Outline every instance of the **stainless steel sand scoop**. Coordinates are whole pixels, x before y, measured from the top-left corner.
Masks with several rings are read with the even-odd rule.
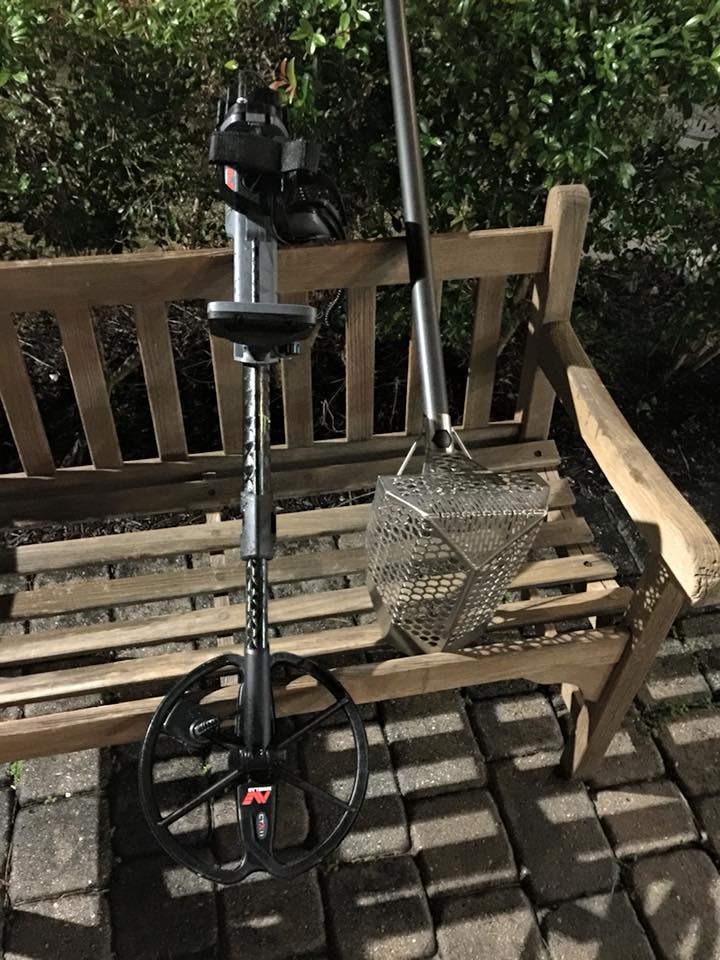
[[[368,528],[368,576],[379,619],[385,631],[405,652],[430,652],[446,649],[458,649],[478,641],[535,540],[538,524],[545,518],[549,487],[535,476],[487,472],[463,454],[444,454],[429,457],[422,472],[414,477],[407,474],[379,477]]]
[[[472,459],[453,429],[448,408],[420,152],[417,129],[409,47],[402,0],[385,0],[388,50],[412,292],[414,331],[423,393],[425,461],[421,473],[379,477],[367,529],[368,581],[380,622],[391,639],[406,652],[428,652],[461,648],[479,640],[531,547],[539,525],[546,515],[550,488],[537,475],[491,472]]]

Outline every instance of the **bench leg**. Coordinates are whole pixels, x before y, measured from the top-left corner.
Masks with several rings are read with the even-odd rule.
[[[573,691],[570,706],[574,729],[563,754],[562,765],[564,772],[570,777],[583,778],[590,777],[598,766],[648,672],[660,646],[685,603],[687,598],[660,557],[651,555],[634,594],[627,616],[630,630],[630,640],[623,656],[610,675],[597,702],[587,703],[578,691]]]

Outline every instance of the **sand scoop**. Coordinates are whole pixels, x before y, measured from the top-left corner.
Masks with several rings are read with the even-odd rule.
[[[420,152],[417,127],[408,37],[402,0],[385,0],[387,41],[411,283],[414,331],[422,390],[424,421],[424,462],[419,476],[405,472],[419,442],[415,442],[397,476],[379,476],[367,530],[368,582],[380,621],[390,638],[407,653],[460,649],[483,638],[485,629],[533,544],[539,525],[546,515],[550,488],[537,474],[492,472],[473,460],[453,428],[448,406]]]

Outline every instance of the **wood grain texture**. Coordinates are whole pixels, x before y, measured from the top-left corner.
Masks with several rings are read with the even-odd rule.
[[[281,370],[285,436],[285,442],[288,448],[305,447],[312,444],[314,436],[313,411],[312,370],[312,348],[316,334],[300,343],[300,354],[281,361]],[[280,300],[285,303],[307,304],[308,297],[306,290],[285,293]]]
[[[118,690],[127,685],[173,681],[214,655],[212,651],[206,650],[150,655],[105,664],[49,670],[13,678],[5,678],[0,686],[0,707],[76,695]],[[491,626],[491,632],[539,625],[561,619],[569,619],[598,615],[606,616],[620,614],[626,607],[632,594],[630,588],[617,588],[589,595],[582,593],[511,602],[500,607]],[[378,623],[373,622],[357,627],[334,628],[270,640],[271,645],[302,656],[312,657],[371,649],[382,645],[386,642]],[[234,642],[232,634],[222,638],[226,644],[242,654],[242,645]]]
[[[175,640],[196,638],[245,629],[245,604],[232,604],[226,607],[209,608],[133,621],[108,622],[81,626],[75,628],[40,632],[23,636],[16,635],[0,639],[0,666],[57,659],[70,655],[71,651],[80,656],[115,649],[142,646]],[[344,617],[371,611],[372,606],[367,589],[363,586],[288,597],[269,601],[270,624],[279,625],[313,619]]]
[[[122,560],[173,556],[227,549],[238,545],[242,524],[241,520],[227,520],[212,526],[195,524],[63,541],[51,541],[25,545],[0,553],[0,573],[16,572],[27,575],[94,564],[111,564]],[[295,513],[280,513],[277,518],[277,536],[280,540],[342,535],[362,531],[366,526],[369,508],[367,503]],[[557,546],[571,539],[575,542],[588,543],[592,542],[592,533],[583,518],[575,518],[570,526],[556,522],[543,524],[539,530],[537,544],[545,546]],[[37,589],[35,593],[62,587],[57,584]]]
[[[213,369],[218,417],[224,454],[240,454],[243,447],[243,365],[234,359],[232,342],[209,334],[210,347]]]
[[[206,649],[128,659],[112,663],[47,671],[14,678],[7,678],[0,687],[0,707],[44,701],[43,700],[120,690],[127,686],[171,681],[182,676],[214,656],[213,651]],[[385,641],[377,622],[359,626],[329,629],[303,634],[296,637],[271,638],[270,644],[285,651],[310,658],[334,654],[371,650],[383,645]],[[563,616],[578,605],[578,600],[570,595],[555,599],[555,616]],[[531,623],[532,608],[525,602],[521,602],[523,607],[512,619],[513,624]],[[226,637],[226,646],[233,652],[242,654],[243,646]],[[574,679],[580,679],[582,669],[597,669],[597,664],[588,666],[575,665]],[[604,606],[609,608],[609,600]]]
[[[174,680],[205,661],[209,655],[207,649],[133,658],[112,663],[45,671],[15,678],[6,678],[0,686],[0,707],[90,693],[115,692],[125,686]],[[586,594],[568,594],[531,601],[523,600],[501,605],[495,617],[490,631],[500,631],[595,614],[607,615],[622,613],[633,590],[620,587],[615,590],[593,595],[592,604]],[[376,621],[357,627],[342,627],[271,640],[270,644],[300,656],[315,657],[352,651],[371,650],[386,643],[382,631]],[[236,644],[231,634],[222,638],[226,645],[242,654],[242,644]],[[573,679],[580,679],[578,666]]]
[[[23,545],[0,553],[0,574],[14,572],[29,575],[51,570],[69,569],[80,566],[116,563],[123,560],[135,560],[153,557],[164,557],[226,549],[238,545],[242,527],[241,520],[229,520],[216,524],[193,524],[62,541],[54,541]],[[352,533],[364,529],[367,521],[368,504],[292,513],[280,513],[277,518],[277,539],[295,539]]]
[[[479,280],[475,298],[473,327],[470,358],[463,419],[463,425],[465,429],[485,426],[489,422],[494,383],[496,362],[505,297],[506,277],[489,277]]]
[[[613,401],[569,324],[553,323],[544,328],[541,360],[544,370],[577,426],[583,439],[652,551],[663,558],[692,603],[710,603],[720,601],[720,546],[707,526],[679,492],[637,437]]]
[[[215,549],[210,552],[210,567],[202,566],[192,570],[174,568],[166,572],[109,579],[105,577],[64,581],[0,596],[0,620],[21,620],[86,610],[107,608],[203,594],[220,594],[244,588],[245,565],[224,561],[224,550],[237,544],[240,527],[240,521],[218,521],[224,529],[215,539]],[[269,565],[270,582],[279,583],[315,579],[361,572],[365,569],[366,559],[364,551],[360,548],[324,552],[313,551],[311,542],[306,552],[274,558]],[[591,539],[590,531],[582,519],[542,524],[535,544],[536,548]],[[368,507],[362,506],[363,521],[358,525],[342,524],[344,532],[363,530]],[[191,552],[198,555],[196,546],[181,540],[178,546],[182,553]],[[136,534],[116,535],[130,538]],[[589,554],[593,566],[595,555]],[[337,508],[353,511],[357,508]],[[583,574],[592,567],[582,569]],[[198,528],[183,528],[190,531]]]
[[[628,631],[608,629],[561,634],[549,643],[540,639],[523,645],[502,643],[485,645],[472,651],[431,654],[342,668],[333,672],[358,704],[415,695],[475,684],[522,677],[545,683],[562,681],[576,671],[613,663],[619,659],[628,639]],[[158,697],[50,714],[18,720],[0,722],[0,761],[69,752],[102,745],[129,743],[143,736],[150,718],[161,701]],[[302,678],[286,688],[276,690],[275,699],[278,715],[283,716],[317,711],[327,706],[326,692],[311,679]],[[210,695],[210,701],[221,710],[224,703],[231,709],[236,697],[233,688],[221,688]]]
[[[26,677],[9,678],[0,685],[0,706],[21,703],[38,702],[51,697],[79,695],[121,689],[128,685],[169,681],[180,677],[218,654],[212,650],[204,649],[134,658],[111,663],[35,673]],[[382,644],[382,633],[376,622],[366,625],[322,630],[298,635],[270,639],[271,648],[306,657],[314,657],[361,650],[369,650]],[[238,643],[230,636],[222,637],[224,652],[243,654],[243,643]]]
[[[17,501],[0,505],[3,511],[2,522],[16,524],[98,519],[131,515],[138,516],[170,512],[205,511],[238,505],[240,484],[236,478],[218,480],[212,477],[196,481],[127,489],[114,492],[107,490],[52,498]],[[283,471],[277,475],[273,490],[279,499],[372,489],[379,475],[396,473],[401,463],[400,457],[359,466],[354,464],[308,470]],[[575,497],[566,479],[552,486],[550,502],[555,509],[574,504]],[[0,552],[0,566],[12,565],[12,550],[8,561],[8,552]],[[414,471],[420,469],[413,460],[410,465]]]
[[[242,473],[242,455],[214,451],[202,453],[190,453],[186,461],[161,462],[156,458],[123,462],[122,471],[96,469],[89,466],[58,468],[51,484],[45,478],[27,477],[22,473],[0,475],[0,502],[26,498],[32,494],[48,496],[52,490],[59,494],[71,492],[91,492],[104,488],[116,490],[167,483],[177,480],[197,480],[208,474],[220,477],[240,477]],[[368,441],[348,441],[343,437],[317,441],[306,447],[288,448],[283,444],[276,444],[270,449],[273,472],[294,468],[354,463],[405,455],[410,445],[404,431],[376,435]],[[472,449],[488,448],[518,438],[518,425],[513,421],[499,421],[486,427],[460,432],[466,446]],[[541,441],[537,449],[545,449]]]
[[[588,717],[581,730],[570,743],[563,760],[565,768],[570,775],[580,778],[590,777],[601,761],[611,741],[652,665],[660,646],[685,603],[684,593],[661,558],[651,554],[627,612],[630,634],[621,658],[610,677],[598,702],[588,706]]]
[[[91,312],[83,303],[77,303],[59,308],[55,312],[62,339],[62,343],[92,462],[95,468],[119,469],[123,464],[102,363],[96,340]]]
[[[3,290],[4,308],[9,311],[53,310],[58,303],[79,300],[94,305],[160,300],[231,299],[232,253],[226,249],[195,250],[45,259],[0,264],[0,286]],[[409,282],[405,241],[402,236],[390,239],[339,242],[324,246],[307,245],[280,249],[278,260],[279,291],[284,294],[299,289],[330,289],[398,284]],[[489,275],[534,274],[545,269],[552,231],[541,226],[436,235],[432,239],[434,270],[441,279],[462,279]]]
[[[187,459],[187,445],[165,303],[160,300],[135,304],[134,311],[138,340],[159,458],[163,460]]]
[[[552,229],[552,242],[546,271],[536,281],[534,300],[535,314],[530,321],[525,355],[521,372],[516,418],[521,421],[521,439],[540,439],[548,436],[554,403],[555,394],[539,364],[539,329],[546,323],[569,323],[590,206],[590,195],[583,185],[554,186],[548,194],[544,224]]]
[[[197,595],[220,594],[244,589],[246,569],[244,563],[216,562],[223,559],[223,552],[212,552],[209,565],[190,570],[173,568],[167,572],[110,579],[106,577],[64,582],[0,597],[0,608],[4,619],[16,620],[85,610],[98,609]],[[366,563],[365,551],[360,548],[317,552],[310,550],[297,554],[276,556],[269,564],[269,579],[271,584],[286,583],[348,575],[364,571]]]
[[[369,439],[373,435],[374,425],[375,324],[377,290],[373,287],[350,288],[347,293],[347,315],[345,357],[346,369],[346,436],[349,441]]]
[[[12,315],[3,311],[0,314],[0,397],[23,469],[27,476],[52,477],[55,472],[54,461],[33,389],[18,339]]]
[[[41,499],[35,496],[31,499],[7,498],[0,500],[0,522],[35,521],[81,519],[193,509],[210,510],[238,502],[241,484],[238,475],[229,477],[208,476],[185,482],[145,484],[117,489],[107,485],[102,489],[92,488]],[[381,459],[367,459],[362,462],[331,464],[279,470],[274,473],[273,486],[276,497],[301,497],[307,495],[373,488],[378,475],[397,472],[404,456]],[[543,453],[548,449],[535,443],[526,445],[511,445],[501,448],[479,448],[472,450],[479,461],[493,469],[539,469],[558,465],[557,457]],[[408,468],[409,472],[419,471],[423,460],[416,454]],[[561,505],[571,505],[575,500],[568,489]]]
[[[133,621],[122,621],[35,633],[25,636],[10,635],[7,639],[0,638],[0,666],[85,654],[125,647],[189,639],[244,629],[245,607],[237,604]],[[373,609],[367,588],[363,586],[306,594],[269,601],[269,618],[273,624],[366,613]],[[603,556],[592,556],[577,558],[562,558],[528,562],[521,568],[511,584],[511,589],[580,583],[614,576],[614,568]],[[363,548],[317,554],[275,558],[271,563],[270,582],[289,582],[297,579],[360,573],[365,569],[366,560]],[[221,590],[238,589],[244,585],[243,567],[228,567],[201,571],[208,579],[202,582]],[[526,610],[541,611],[542,603],[529,606],[501,608],[492,624],[506,629]]]

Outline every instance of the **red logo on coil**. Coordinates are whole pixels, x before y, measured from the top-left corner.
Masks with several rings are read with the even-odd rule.
[[[268,787],[257,787],[249,788],[245,796],[242,801],[242,805],[245,806],[255,803],[263,805],[268,801],[272,791],[272,786]]]

